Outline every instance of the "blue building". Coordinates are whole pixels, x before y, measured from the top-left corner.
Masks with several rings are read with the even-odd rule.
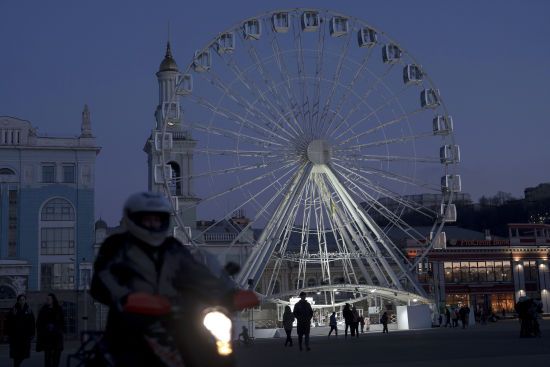
[[[96,157],[100,150],[92,133],[89,110],[86,105],[82,113],[81,134],[76,137],[54,137],[39,135],[29,121],[11,117],[0,117],[0,311],[14,304],[16,296],[21,293],[74,291],[86,287],[90,275],[93,261],[94,227],[94,174]]]

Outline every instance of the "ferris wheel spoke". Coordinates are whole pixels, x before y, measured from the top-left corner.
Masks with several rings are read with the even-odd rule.
[[[353,175],[358,179],[365,185],[372,190],[389,198],[395,201],[420,214],[427,216],[431,216],[436,215],[436,212],[433,210],[408,200],[402,198],[399,194],[395,193],[388,189],[374,183],[362,174],[362,173],[339,164],[335,164],[335,166],[340,168],[349,174]]]
[[[201,126],[203,125],[207,125],[200,122],[199,122],[189,126],[194,130],[216,135],[223,136],[227,138],[232,139],[236,141],[246,141],[258,146],[264,147],[269,147],[273,146],[284,147],[284,145],[275,141],[261,138],[241,133],[241,132],[210,126]]]
[[[345,157],[343,156],[340,157],[341,160],[350,161],[373,161],[386,162],[395,161],[414,162],[433,163],[440,164],[440,157],[416,157],[396,155],[389,155],[357,154],[347,154]]]
[[[368,143],[352,145],[340,148],[334,150],[341,151],[354,151],[358,149],[362,149],[367,148],[393,144],[404,143],[412,141],[416,141],[422,139],[422,138],[433,137],[433,132],[427,132],[415,135],[403,136],[395,138],[373,141]]]
[[[340,55],[332,81],[329,94],[325,100],[325,105],[324,105],[322,114],[320,118],[319,129],[324,130],[324,126],[326,114],[333,99],[334,95],[336,91],[336,87],[340,84],[339,81],[341,79],[343,68],[345,58],[348,56],[349,47],[352,36],[347,36],[346,40],[339,53]],[[350,29],[354,29],[355,21],[350,27]]]
[[[195,148],[193,151],[194,154],[209,155],[232,156],[252,157],[265,158],[275,158],[280,156],[279,151],[246,150],[242,150],[234,149],[236,150],[226,149],[205,149]]]
[[[348,187],[349,190],[357,196],[355,197],[361,198],[365,195],[373,199],[368,193],[363,190],[352,180],[346,176],[342,176],[345,180],[349,182],[351,187]],[[391,255],[390,257],[394,260],[396,255],[400,257],[408,263],[409,262],[407,258],[401,251],[393,241],[389,240],[384,242],[391,244],[387,249]],[[415,233],[419,235],[419,238],[423,239],[425,237],[402,220],[400,224],[397,220],[396,225],[405,233],[409,235],[409,237],[414,238],[410,233]],[[361,191],[361,194],[358,194],[350,188],[355,187]],[[405,228],[400,226],[401,223],[405,225]],[[393,215],[393,217],[399,219],[397,216]],[[392,252],[390,248],[394,250]]]
[[[229,88],[224,86],[222,82],[212,81],[217,78],[210,79],[212,84],[219,86],[220,90],[222,91],[233,100],[248,114],[255,118],[256,121],[267,121],[264,125],[271,124],[278,127],[278,131],[284,132],[288,137],[283,137],[271,129],[269,129],[254,121],[240,115],[240,114],[225,108],[220,107],[219,104],[216,106],[203,97],[193,96],[190,98],[200,105],[210,110],[220,116],[225,117],[236,123],[244,126],[252,130],[261,135],[265,135],[266,134],[275,136],[284,141],[289,142],[288,136],[292,139],[294,136],[264,113],[255,109],[253,105],[246,101],[243,101],[241,96],[234,92]]]
[[[276,160],[264,161],[261,163],[257,163],[249,165],[243,165],[237,166],[230,168],[224,169],[205,172],[191,175],[187,176],[181,176],[181,179],[194,179],[203,177],[208,176],[219,176],[228,174],[232,174],[251,170],[260,169],[268,167],[272,164],[277,163],[287,163],[291,161],[288,159],[278,159]]]
[[[363,132],[353,134],[353,136],[347,139],[340,141],[339,144],[342,145],[352,140],[354,140],[366,135],[368,135],[400,122],[420,112],[425,111],[422,109],[418,109],[411,112],[403,114],[391,120],[379,123],[378,125],[370,129]],[[429,136],[433,136],[433,132],[429,132]],[[424,133],[419,136],[424,136],[428,133]]]
[[[339,139],[345,134],[351,131],[360,124],[375,115],[383,109],[391,104],[395,100],[404,92],[410,87],[406,86],[399,91],[399,92],[394,94],[377,107],[369,112],[369,114],[352,124],[345,130],[337,136],[336,135],[335,139]],[[345,119],[332,131],[331,136],[334,136],[334,134],[344,122],[347,122],[347,119],[352,115],[348,113]]]
[[[220,219],[202,231],[202,233],[206,233],[224,220],[229,218],[232,214],[234,212],[243,208],[247,205],[257,200],[257,198],[273,187],[278,185],[282,185],[276,192],[256,214],[254,218],[250,222],[239,234],[239,238],[266,212],[268,207],[272,205],[275,200],[282,195],[285,190],[287,190],[291,182],[292,172],[296,170],[296,166],[280,174],[280,177],[271,182],[255,194],[227,213]],[[237,237],[224,252],[225,253],[229,251],[230,247],[234,245],[238,239]],[[284,183],[280,183],[284,181]]]
[[[318,116],[320,104],[320,84],[323,73],[324,49],[325,44],[324,39],[325,39],[326,27],[322,27],[318,33],[317,49],[316,51],[317,59],[315,65],[315,70],[313,92],[313,103],[311,117],[311,123],[313,129],[314,125],[316,130],[320,128],[319,124]]]
[[[285,99],[280,96],[277,88],[272,77],[263,65],[257,53],[256,49],[253,45],[249,43],[249,53],[256,66],[256,69],[259,70],[265,85],[268,87],[268,91],[270,91],[273,98],[271,99],[268,97],[266,98],[273,101],[275,110],[279,111],[280,118],[284,119],[287,123],[287,127],[293,131],[292,137],[295,138],[299,137],[300,132],[296,130],[294,124],[291,123],[292,120],[288,120],[280,111],[287,111],[292,112],[291,110],[289,111],[288,106],[283,106],[283,102]]]
[[[357,69],[349,84],[345,88],[344,94],[340,99],[338,103],[332,118],[330,119],[326,129],[323,131],[326,133],[331,130],[335,117],[340,114],[344,105],[347,101],[357,81],[362,74],[364,70],[367,66],[374,48],[370,48],[367,54],[363,59],[361,63]],[[323,112],[323,120],[329,112],[327,104],[327,106],[327,110]]]
[[[414,185],[420,187],[427,189],[431,191],[436,191],[441,190],[441,187],[429,183],[415,178],[388,171],[383,169],[371,167],[355,166],[348,169],[356,170],[370,175],[374,174],[397,182]],[[340,164],[345,165],[351,162],[340,159],[341,158],[334,157]]]
[[[291,163],[278,167],[266,173],[257,176],[235,186],[233,186],[224,191],[215,194],[200,200],[200,203],[205,203],[224,196],[235,191],[246,187],[251,184],[264,179],[271,176],[275,173],[296,165],[296,162],[291,162]]]
[[[284,121],[286,121],[286,118],[270,100],[264,96],[264,94],[261,89],[257,86],[255,82],[247,78],[245,73],[239,68],[232,56],[224,59],[228,67],[234,74],[241,83],[243,85],[254,95],[256,96],[258,101],[260,101],[263,107],[269,112],[272,117],[271,120],[273,124],[278,119],[274,116],[278,116]]]
[[[302,117],[302,122],[309,127],[309,131],[305,131],[305,133],[312,134],[309,112],[309,103],[306,86],[305,75],[306,74],[305,67],[304,56],[302,44],[302,33],[300,29],[300,22],[299,19],[293,28],[293,36],[294,48],[298,54],[296,58],[297,66],[297,72],[299,79],[299,86],[300,84],[299,92],[301,92],[301,98],[298,106],[300,109]]]
[[[288,100],[288,111],[290,112],[291,120],[294,124],[296,129],[299,130],[299,136],[303,136],[304,132],[301,125],[298,121],[298,115],[301,111],[299,108],[299,104],[297,101],[291,86],[290,75],[280,48],[280,46],[276,37],[274,36],[271,44],[275,55],[277,65]]]
[[[408,237],[417,241],[425,240],[425,236],[416,229],[404,221],[397,215],[389,210],[364,190],[346,175],[342,175],[343,178],[350,183],[350,191],[355,194],[359,198],[368,197],[372,208],[391,223],[401,230]],[[388,241],[392,246],[396,253],[402,257],[402,259],[409,263],[408,259],[392,241]],[[358,194],[353,188],[359,190]],[[377,206],[372,205],[373,201]]]

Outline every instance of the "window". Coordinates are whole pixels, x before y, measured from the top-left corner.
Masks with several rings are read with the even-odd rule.
[[[40,255],[70,255],[75,253],[74,228],[72,227],[65,228],[41,228],[41,238]]]
[[[43,263],[41,266],[41,289],[44,290],[53,289],[51,290],[60,289],[74,289],[75,277],[75,269],[74,264],[70,263]]]
[[[74,221],[75,219],[74,211],[72,206],[67,200],[59,198],[55,198],[57,199],[52,199],[46,204],[42,210],[41,215],[41,221]]]
[[[75,166],[71,164],[72,165],[63,165],[62,169],[63,171],[63,183],[75,183]]]
[[[314,287],[316,285],[316,281],[315,278],[309,278],[308,281],[307,285],[309,286],[307,287]]]
[[[43,164],[42,167],[42,182],[45,183],[55,183],[55,176],[56,172],[55,168],[56,168],[54,164]]]
[[[445,281],[448,283],[491,282],[506,282],[511,281],[511,270],[510,261],[471,261],[469,262],[444,262]]]
[[[526,282],[531,282],[538,281],[538,271],[536,261],[523,261],[524,273],[524,278]]]
[[[76,304],[73,302],[63,301],[61,305],[64,317],[65,333],[69,336],[75,336],[77,331],[76,329],[77,319]]]
[[[18,194],[17,190],[9,190],[8,195],[8,250],[7,257],[17,257],[17,222],[18,216],[17,212],[18,202]]]
[[[502,312],[503,309],[507,312],[514,312],[514,297],[513,293],[496,293],[491,295],[491,310],[496,313]]]

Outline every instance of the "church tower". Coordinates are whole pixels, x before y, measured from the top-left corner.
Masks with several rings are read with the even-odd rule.
[[[174,59],[168,41],[165,55],[156,74],[159,88],[159,101],[155,111],[156,125],[145,145],[144,150],[148,156],[148,187],[150,191],[166,193],[168,191],[174,206],[177,208],[178,215],[182,218],[184,225],[192,230],[196,227],[196,209],[182,209],[195,206],[199,199],[193,193],[192,181],[190,176],[193,171],[193,150],[196,144],[190,133],[181,127],[181,110],[177,88],[182,76]],[[164,123],[166,126],[166,133],[162,143]],[[165,177],[169,178],[168,189],[165,185]]]

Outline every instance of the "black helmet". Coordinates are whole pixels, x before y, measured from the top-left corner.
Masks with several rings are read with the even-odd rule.
[[[150,245],[155,246],[160,246],[169,235],[170,223],[170,218],[172,211],[169,201],[162,195],[158,193],[148,192],[141,192],[131,195],[125,202],[123,213],[123,223],[127,230],[136,237]],[[159,228],[151,228],[143,226],[143,219],[147,216],[158,216],[161,222]]]

